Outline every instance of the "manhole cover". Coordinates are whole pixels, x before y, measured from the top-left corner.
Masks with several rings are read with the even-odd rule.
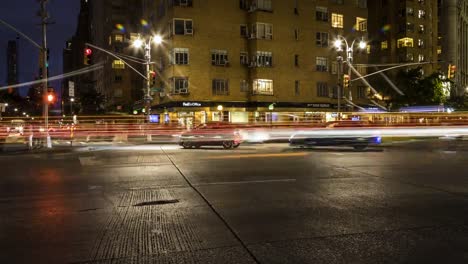
[[[177,203],[180,201],[176,199],[172,199],[174,200],[166,200],[150,201],[138,203],[133,205],[133,206],[137,207],[146,206],[159,205],[172,204]]]

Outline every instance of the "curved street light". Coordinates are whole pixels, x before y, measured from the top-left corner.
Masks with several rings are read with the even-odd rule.
[[[139,49],[143,47],[145,52],[145,57],[144,55],[145,60],[146,76],[146,83],[144,91],[144,96],[143,100],[145,104],[145,112],[149,117],[150,111],[150,107],[152,99],[151,92],[151,85],[150,83],[151,79],[150,75],[151,53],[152,43],[158,45],[162,44],[163,40],[162,35],[153,35],[146,39],[143,39],[140,37],[133,41],[132,46]]]
[[[338,52],[342,52],[344,46],[346,49],[346,62],[348,65],[348,78],[351,78],[351,73],[352,73],[351,69],[353,61],[354,45],[358,39],[354,39],[350,46],[345,36],[338,35],[336,40],[334,42],[334,47]],[[341,69],[341,65],[343,61],[343,57],[338,55],[337,59],[338,67],[338,73],[337,71],[338,79],[338,87],[337,91],[338,103],[338,117],[340,117],[341,107],[341,96],[342,98],[341,91],[342,82],[341,80],[342,76]],[[358,47],[362,50],[367,48],[367,41],[366,43],[362,37],[359,42]],[[352,95],[350,86],[350,82],[348,85],[349,96],[349,100],[352,101]]]

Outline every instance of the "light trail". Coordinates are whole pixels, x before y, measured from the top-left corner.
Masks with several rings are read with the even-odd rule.
[[[61,79],[79,75],[91,72],[101,69],[103,67],[102,64],[97,64],[88,67],[71,72],[54,76],[48,78],[48,81],[52,81],[59,80]],[[37,84],[40,84],[44,82],[44,79],[39,79],[41,80],[37,80],[18,84],[0,87],[0,90],[12,89],[21,87],[25,86],[29,86]]]

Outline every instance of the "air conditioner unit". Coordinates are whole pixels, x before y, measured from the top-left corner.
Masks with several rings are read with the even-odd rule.
[[[186,29],[185,32],[185,34],[190,35],[194,34],[193,33],[193,29]]]
[[[249,39],[255,39],[256,37],[255,33],[251,33],[249,37]]]
[[[188,93],[188,89],[180,89],[179,92],[179,94],[187,94]]]

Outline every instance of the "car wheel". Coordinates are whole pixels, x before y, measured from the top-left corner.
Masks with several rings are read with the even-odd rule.
[[[184,149],[188,149],[192,147],[192,145],[188,142],[184,142],[183,141],[182,146]]]
[[[233,147],[234,148],[238,148],[240,145],[240,143],[236,143],[238,144],[234,144]]]
[[[198,149],[202,146],[200,144],[194,144],[194,148]]]
[[[224,149],[229,149],[233,147],[233,142],[231,141],[224,141],[222,144]]]
[[[366,149],[367,147],[367,145],[356,145],[352,147],[356,150],[357,150],[361,151]]]

